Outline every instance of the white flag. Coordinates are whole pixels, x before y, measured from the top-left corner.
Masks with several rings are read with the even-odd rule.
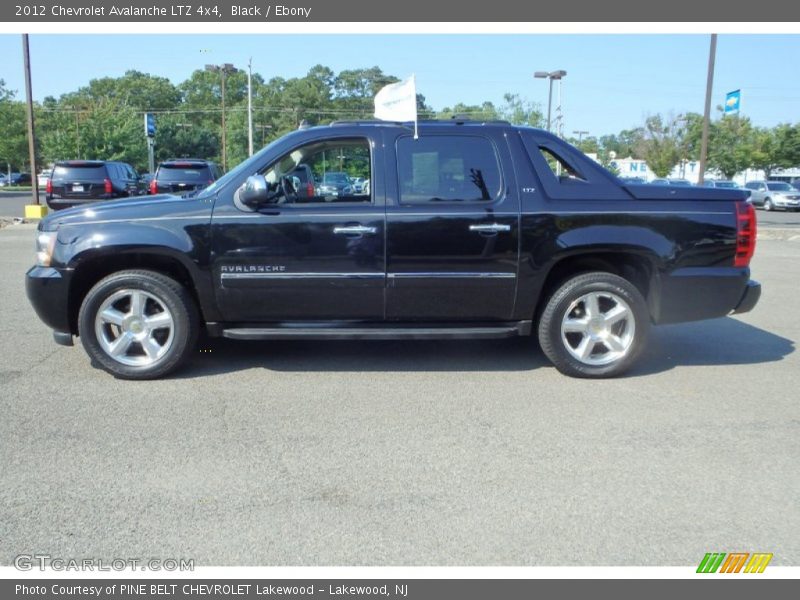
[[[388,85],[379,90],[374,99],[375,107],[374,116],[378,119],[392,121],[417,121],[416,87],[415,76],[411,75],[406,80]]]

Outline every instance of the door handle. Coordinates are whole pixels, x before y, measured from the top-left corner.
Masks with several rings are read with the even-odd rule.
[[[373,235],[377,232],[377,228],[368,226],[358,225],[352,225],[348,226],[335,226],[333,229],[333,233],[339,235]]]
[[[472,231],[482,233],[490,233],[507,232],[511,230],[511,226],[508,224],[503,224],[494,223],[490,224],[474,224],[469,226],[469,230]]]

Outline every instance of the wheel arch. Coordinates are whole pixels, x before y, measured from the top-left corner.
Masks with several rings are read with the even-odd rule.
[[[197,281],[192,275],[189,267],[178,257],[159,248],[126,252],[114,252],[105,247],[103,252],[85,252],[76,258],[68,295],[68,319],[71,333],[78,335],[78,314],[84,298],[91,288],[102,279],[114,273],[131,269],[141,269],[153,271],[169,277],[179,282],[189,293],[193,299],[201,318],[201,322],[205,321],[207,309],[201,301],[197,288]]]
[[[637,288],[646,301],[651,318],[658,311],[658,279],[655,258],[643,253],[632,252],[627,250],[608,250],[597,252],[587,250],[570,254],[559,259],[552,264],[544,278],[533,314],[534,322],[538,322],[541,313],[548,300],[556,290],[568,280],[578,275],[594,271],[611,273],[627,280]]]

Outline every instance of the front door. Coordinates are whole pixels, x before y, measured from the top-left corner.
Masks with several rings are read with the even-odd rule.
[[[387,205],[387,319],[398,321],[488,321],[512,319],[516,289],[519,235],[519,201],[511,173],[502,170],[500,163],[511,164],[503,137],[496,140],[481,133],[444,133],[424,135],[415,140],[410,136],[400,136],[394,145],[398,180],[390,186],[392,199]]]
[[[383,163],[375,160],[376,146],[368,137],[340,137],[308,142],[290,151],[261,171],[272,186],[283,184],[278,201],[253,212],[231,203],[215,211],[212,226],[213,237],[212,266],[218,302],[225,322],[321,322],[333,320],[378,321],[384,317],[385,261],[385,208],[380,189],[380,175],[372,165]],[[373,179],[378,176],[378,185],[371,186],[369,193],[357,192],[350,183],[351,178],[361,177]]]

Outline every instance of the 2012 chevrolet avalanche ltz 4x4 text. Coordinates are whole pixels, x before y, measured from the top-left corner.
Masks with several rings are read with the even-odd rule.
[[[194,196],[123,200],[60,211],[42,220],[37,233],[37,264],[27,272],[27,292],[32,303],[59,343],[70,345],[77,334],[94,362],[119,378],[142,379],[162,376],[174,370],[190,353],[200,332],[234,339],[288,339],[485,338],[537,334],[544,353],[563,374],[588,377],[614,376],[629,368],[645,346],[649,325],[712,318],[753,309],[760,295],[760,285],[751,280],[748,265],[755,247],[756,223],[753,208],[740,190],[626,185],[570,145],[546,132],[503,122],[420,122],[418,140],[407,123],[349,122],[298,130],[279,139]],[[328,172],[371,181],[368,192],[356,192],[354,186],[324,186]],[[297,170],[311,174],[308,181],[298,183]]]

